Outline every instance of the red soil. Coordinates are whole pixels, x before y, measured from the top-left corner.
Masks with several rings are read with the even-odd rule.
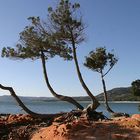
[[[140,140],[140,115],[138,114],[136,115],[134,115],[130,118],[128,118],[122,117],[111,120],[103,121],[90,122],[85,118],[81,118],[68,123],[64,123],[60,124],[55,122],[50,126],[45,128],[41,128],[33,134],[31,140]]]
[[[61,117],[55,119],[51,125],[50,126],[49,121],[42,120],[33,118],[29,115],[24,115],[20,114],[18,115],[11,115],[3,117],[1,115],[0,120],[0,140],[140,140],[140,114],[136,114],[131,117],[125,118],[126,117],[121,117],[115,118],[111,120],[93,121],[88,121],[86,117],[81,117],[72,121],[66,122],[60,121],[58,124],[58,122],[59,118],[61,120]]]

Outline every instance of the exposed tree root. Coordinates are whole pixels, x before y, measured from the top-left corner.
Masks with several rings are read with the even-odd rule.
[[[59,113],[53,114],[40,114],[32,111],[24,105],[24,104],[16,94],[12,87],[6,87],[0,84],[0,88],[4,90],[8,90],[13,98],[14,98],[19,105],[25,112],[29,114],[33,117],[36,117],[42,119],[49,119],[53,121],[55,117],[56,118],[59,117],[61,118],[56,120],[62,122],[66,121],[70,121],[77,118],[81,117],[82,115],[86,115],[89,120],[98,121],[96,120],[102,119],[100,120],[107,119],[107,117],[105,117],[102,113],[94,111],[92,107],[92,104],[87,107],[86,109],[82,110],[74,110],[70,112]]]
[[[45,118],[51,119],[62,115],[66,113],[49,114],[40,114],[32,111],[24,105],[24,104],[16,94],[12,87],[6,87],[0,84],[0,88],[4,90],[8,90],[13,98],[14,98],[21,108],[27,113],[34,117]]]

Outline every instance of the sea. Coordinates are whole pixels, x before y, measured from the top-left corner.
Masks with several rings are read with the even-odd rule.
[[[25,102],[25,105],[31,110],[35,112],[45,114],[62,112],[66,112],[71,111],[77,109],[74,106],[66,102],[60,101],[38,101],[40,100],[36,101]],[[116,112],[120,112],[127,113],[131,115],[132,114],[140,114],[140,102],[130,102],[126,101],[124,102],[109,102],[109,106]],[[15,102],[1,101],[0,104],[0,114],[26,114],[22,108]],[[110,117],[110,115],[106,110],[104,103],[102,102],[100,106],[98,107],[97,111],[102,112],[105,116]],[[92,102],[88,101],[79,101],[79,103],[83,105],[85,107]]]

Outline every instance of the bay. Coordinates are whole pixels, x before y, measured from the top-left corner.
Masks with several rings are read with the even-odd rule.
[[[51,113],[66,112],[70,111],[76,108],[72,105],[66,102],[60,101],[31,101],[29,102],[25,102],[25,105],[33,111],[37,112],[38,113],[44,113],[48,114]],[[109,104],[112,109],[116,112],[122,112],[130,114],[135,114],[140,113],[138,107],[140,104],[140,103],[136,102],[110,102]],[[22,109],[17,103],[13,102],[8,102],[4,101],[6,102],[0,102],[0,114],[8,114],[6,113],[15,114],[23,114],[25,113]],[[107,117],[110,117],[109,113],[106,110],[104,103],[100,103],[102,104],[98,107],[97,111],[103,112]],[[79,101],[79,103],[81,103],[85,108],[89,103],[90,105],[90,101]]]

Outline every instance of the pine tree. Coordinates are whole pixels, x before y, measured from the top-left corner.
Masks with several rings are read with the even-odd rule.
[[[82,20],[80,13],[78,13],[78,9],[80,8],[80,4],[79,3],[75,3],[73,4],[68,1],[70,0],[60,0],[60,2],[54,10],[52,7],[49,7],[48,9],[49,13],[48,18],[49,16],[49,25],[52,33],[54,33],[56,38],[59,40],[63,41],[70,47],[71,47],[75,64],[78,77],[82,86],[87,93],[91,98],[93,102],[91,109],[94,110],[99,106],[99,103],[95,97],[91,92],[84,81],[82,76],[78,62],[77,55],[77,46],[84,41],[84,31],[85,27]]]
[[[80,109],[83,109],[83,106],[81,105],[75,100],[72,97],[66,96],[61,95],[56,93],[52,87],[49,81],[47,72],[46,61],[47,61],[57,55],[65,59],[66,60],[70,60],[72,59],[71,52],[72,52],[70,48],[66,45],[66,43],[60,40],[56,40],[54,37],[54,35],[49,33],[44,27],[45,27],[43,23],[41,22],[39,17],[29,17],[31,18],[27,18],[31,21],[31,25],[25,27],[25,29],[20,33],[20,37],[19,42],[16,46],[15,48],[9,47],[4,47],[2,51],[2,57],[6,57],[14,59],[33,59],[31,60],[41,59],[42,63],[43,71],[45,80],[48,87],[50,91],[53,95],[54,96],[59,99],[71,103]]]
[[[108,104],[107,93],[106,86],[104,78],[109,72],[117,62],[118,60],[114,55],[113,53],[109,53],[107,52],[105,47],[99,47],[101,48],[96,48],[96,51],[91,51],[88,56],[87,56],[85,60],[84,65],[85,66],[91,70],[100,73],[103,87],[104,95],[105,103],[106,107],[109,112],[114,113],[114,111],[110,108]],[[107,66],[107,69],[106,70],[108,71],[104,72],[104,71]]]

